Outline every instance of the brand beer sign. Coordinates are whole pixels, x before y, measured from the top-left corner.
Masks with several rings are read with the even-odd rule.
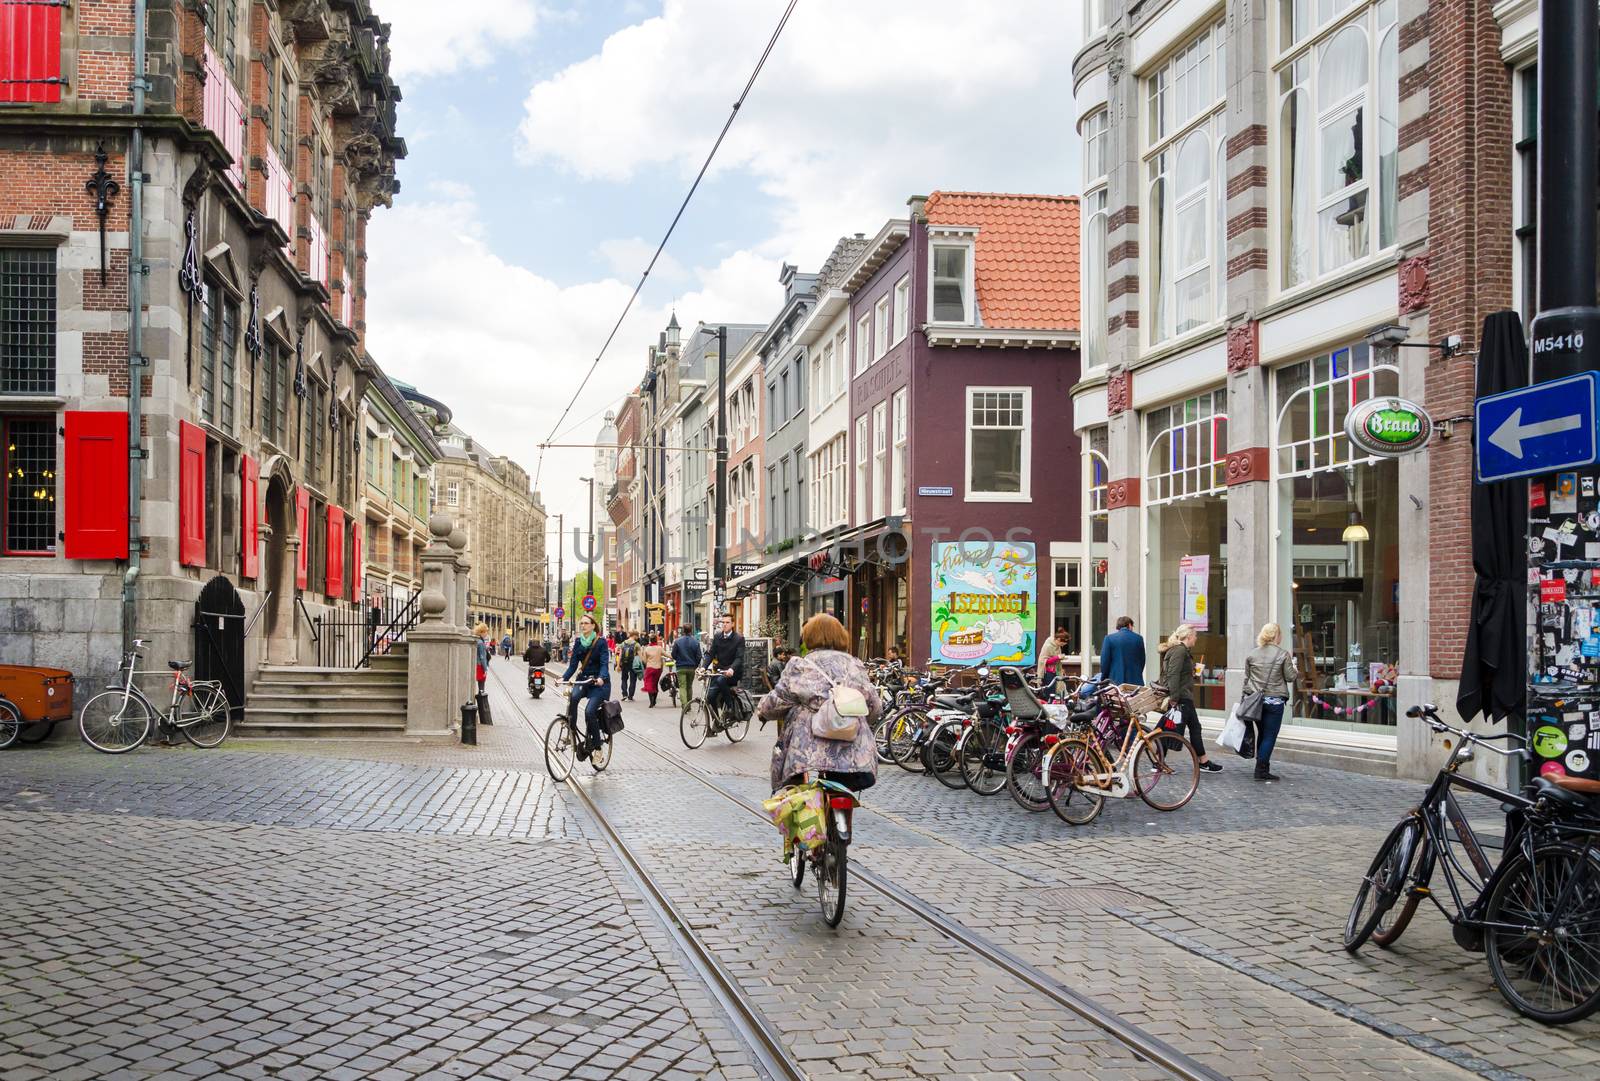
[[[1421,449],[1430,441],[1433,433],[1433,419],[1422,406],[1408,399],[1387,396],[1369,399],[1352,406],[1346,418],[1345,431],[1353,447],[1366,454],[1387,457],[1397,457]]]

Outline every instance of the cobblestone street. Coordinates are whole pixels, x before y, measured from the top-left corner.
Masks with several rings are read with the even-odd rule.
[[[0,1078],[63,1078],[755,1077],[756,1064],[578,802],[546,776],[537,737],[556,704],[526,697],[521,663],[495,661],[489,682],[496,721],[472,748],[401,743],[232,742],[217,752],[147,747],[119,759],[91,753],[64,730],[49,745],[0,754],[0,823],[5,855],[0,904],[25,915],[0,930]],[[1353,887],[1377,843],[1420,786],[1286,764],[1283,784],[1257,786],[1236,766],[1207,779],[1191,805],[1170,816],[1121,800],[1083,830],[1019,810],[1004,794],[987,800],[887,766],[857,820],[853,860],[1227,1078],[1593,1078],[1600,1069],[1600,1030],[1593,1021],[1551,1030],[1517,1018],[1493,990],[1483,958],[1453,946],[1444,920],[1426,910],[1396,950],[1344,954],[1338,936]],[[856,879],[838,932],[821,924],[810,886],[798,896],[786,880],[771,827],[679,766],[685,762],[746,801],[764,796],[770,729],[688,752],[677,736],[677,708],[647,709],[641,694],[606,774],[582,767],[579,781],[812,1078],[1157,1078],[1168,1074]]]

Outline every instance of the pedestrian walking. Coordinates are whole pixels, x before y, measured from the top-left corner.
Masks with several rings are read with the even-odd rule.
[[[1162,647],[1162,679],[1176,705],[1189,740],[1199,757],[1200,767],[1205,772],[1221,772],[1221,766],[1210,761],[1205,748],[1193,697],[1195,676],[1192,648],[1199,635],[1189,624],[1179,624]]]
[[[1061,672],[1061,667],[1070,639],[1070,634],[1066,626],[1058,626],[1053,636],[1046,640],[1039,653],[1037,672],[1037,679],[1048,695],[1053,697]]]
[[[629,632],[621,632],[618,650],[618,665],[620,676],[622,700],[634,700],[642,664],[639,654],[639,644],[635,635]]]
[[[1113,684],[1145,685],[1144,673],[1146,660],[1144,639],[1134,630],[1134,622],[1131,617],[1124,615],[1118,618],[1115,631],[1104,639],[1101,650],[1100,677]]]
[[[561,662],[565,662],[568,658],[571,634],[567,629],[563,628],[560,634],[559,641],[559,654],[558,658]]]
[[[873,727],[882,710],[881,698],[865,666],[849,653],[849,636],[840,622],[830,614],[820,613],[807,620],[800,633],[804,655],[789,659],[776,686],[758,704],[757,715],[780,722],[768,777],[774,790],[803,780],[805,773],[814,771],[857,792],[876,782],[878,761]],[[833,699],[836,687],[855,689],[866,699],[867,715],[859,719],[853,740],[822,739],[813,732],[812,719],[825,703]]]
[[[489,631],[487,625],[480,622],[475,628],[476,639],[475,646],[475,676],[479,695],[485,693],[486,676],[491,652],[488,640]]]
[[[656,705],[665,656],[665,650],[656,634],[651,633],[641,652],[644,669],[643,688],[647,695],[650,709]]]
[[[575,722],[579,701],[584,703],[586,740],[577,748],[578,758],[600,756],[603,739],[599,712],[611,693],[609,648],[605,638],[599,634],[598,626],[592,616],[586,614],[579,620],[579,635],[573,644],[570,658],[562,680],[573,684],[569,694],[569,717]]]
[[[1267,622],[1261,628],[1256,638],[1257,646],[1246,657],[1244,664],[1243,694],[1261,694],[1259,718],[1253,723],[1256,730],[1254,780],[1274,782],[1280,778],[1270,772],[1270,760],[1282,724],[1283,714],[1297,676],[1292,654],[1281,646],[1282,630],[1276,622]]]
[[[687,710],[692,702],[695,674],[702,660],[703,651],[690,626],[686,624],[680,628],[680,634],[671,651],[671,656],[675,664],[681,708]]]
[[[793,651],[785,644],[780,644],[775,647],[772,660],[770,660],[763,675],[768,691],[772,690],[777,684],[788,661],[793,655]]]
[[[514,649],[514,641],[510,633],[506,633],[503,637],[500,644],[503,658],[509,659]]]

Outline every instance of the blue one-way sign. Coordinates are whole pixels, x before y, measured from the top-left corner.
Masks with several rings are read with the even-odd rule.
[[[1478,399],[1475,404],[1475,435],[1477,480],[1489,482],[1592,465],[1600,458],[1600,443],[1596,425],[1600,412],[1600,373],[1586,372]]]

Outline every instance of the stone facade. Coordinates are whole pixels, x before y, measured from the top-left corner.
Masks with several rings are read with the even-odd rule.
[[[0,660],[64,666],[93,682],[116,668],[122,634],[149,639],[146,665],[196,654],[195,607],[202,585],[221,575],[238,588],[249,623],[244,684],[260,664],[314,662],[309,618],[351,605],[358,556],[352,526],[359,462],[357,408],[377,365],[364,346],[365,223],[395,194],[394,163],[406,150],[393,125],[398,90],[388,76],[387,31],[363,0],[243,0],[205,5],[187,0],[149,0],[146,113],[132,110],[133,32],[130,4],[82,0],[66,8],[38,5],[28,16],[60,18],[60,80],[27,104],[0,104],[0,246],[9,286],[30,273],[54,295],[36,307],[40,328],[22,380],[8,375],[0,395],[7,431],[43,437],[7,462],[30,477],[38,506],[7,514],[6,536],[35,535],[23,549],[7,541],[0,571]],[[114,440],[98,450],[73,440],[73,425],[95,416],[104,435],[128,430],[130,371],[140,371],[142,498],[128,513],[127,459]],[[142,277],[141,356],[130,358],[129,276]],[[96,557],[73,559],[76,514],[102,529]],[[134,185],[141,185],[143,266],[129,266]],[[118,604],[130,565],[119,538],[125,533],[138,555],[131,610]],[[130,176],[135,130],[142,136],[142,177]],[[102,162],[109,185],[86,192]]]
[[[380,374],[369,383],[360,411],[364,463],[358,520],[362,529],[362,580],[358,583],[364,607],[378,610],[378,625],[385,625],[405,608],[422,583],[421,554],[429,542],[428,519],[431,512],[433,467],[443,453],[427,421],[413,408],[396,385]]]

